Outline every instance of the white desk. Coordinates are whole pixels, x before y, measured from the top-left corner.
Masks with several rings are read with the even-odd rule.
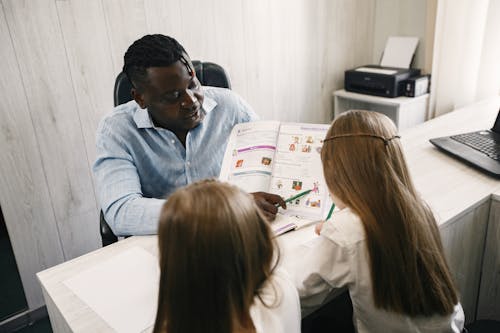
[[[424,122],[426,118],[429,94],[422,95],[417,97],[407,97],[403,96],[392,98],[382,97],[350,92],[343,89],[333,92],[334,100],[334,117],[346,111],[353,109],[359,109],[375,111],[382,113],[386,115],[393,120],[397,127],[401,130],[411,127]]]
[[[106,322],[102,319],[71,291],[63,282],[68,279],[86,270],[95,264],[102,262],[133,247],[139,247],[158,257],[157,236],[135,236],[113,244],[38,273],[37,275],[41,283],[44,297],[54,332],[113,332]],[[292,260],[295,249],[301,243],[314,237],[314,225],[282,235],[278,238],[281,251],[281,260]]]
[[[428,142],[429,138],[472,130],[488,128],[492,126],[500,105],[500,98],[477,104],[454,112],[402,132],[402,140],[412,175],[417,188],[436,214],[450,268],[457,282],[468,323],[475,318],[477,308],[477,319],[500,319],[500,279],[496,278],[500,273],[500,181],[485,175],[440,152]],[[109,331],[107,324],[70,291],[62,282],[84,270],[133,246],[139,246],[157,256],[156,237],[133,237],[38,273],[54,332],[102,332]],[[293,260],[296,244],[313,237],[311,228],[293,232],[280,237],[280,244],[283,249],[283,260]],[[483,264],[483,250],[486,251]]]

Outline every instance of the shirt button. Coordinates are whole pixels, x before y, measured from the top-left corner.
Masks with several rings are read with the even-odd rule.
[[[189,168],[190,165],[190,161],[187,161],[186,164]]]
[[[171,141],[172,144],[175,144],[175,140],[173,138]]]

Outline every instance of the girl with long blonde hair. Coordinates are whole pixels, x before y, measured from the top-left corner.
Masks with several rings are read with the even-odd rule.
[[[348,287],[353,304],[353,321],[355,329],[360,332],[461,332],[464,324],[464,314],[458,298],[458,294],[444,256],[442,243],[436,221],[430,209],[419,196],[410,177],[396,128],[389,118],[377,112],[354,110],[342,114],[333,122],[325,138],[321,153],[325,179],[333,201],[340,210],[334,214],[331,221],[318,225],[316,229],[320,236],[304,253],[293,272],[301,299],[314,299],[319,303],[332,288]]]
[[[158,234],[159,245],[160,281],[157,316],[154,328],[154,333],[223,333],[280,332],[300,333],[300,307],[297,291],[286,273],[276,268],[279,257],[275,249],[274,237],[269,225],[250,195],[233,186],[215,181],[201,181],[177,190],[165,203],[161,213]]]

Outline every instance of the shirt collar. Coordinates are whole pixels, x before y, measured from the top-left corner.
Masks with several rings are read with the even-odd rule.
[[[137,105],[137,109],[135,113],[133,118],[138,128],[154,128],[153,122],[148,112],[147,108],[143,109],[138,106]],[[203,110],[207,113],[211,112],[216,106],[217,102],[213,99],[205,95],[202,107]]]

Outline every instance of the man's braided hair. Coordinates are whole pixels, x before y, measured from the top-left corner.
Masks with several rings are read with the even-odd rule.
[[[159,34],[147,35],[137,40],[129,47],[124,56],[124,62],[123,71],[135,87],[143,83],[147,82],[147,68],[152,67],[162,67],[169,66],[187,55],[184,49],[174,38]]]

